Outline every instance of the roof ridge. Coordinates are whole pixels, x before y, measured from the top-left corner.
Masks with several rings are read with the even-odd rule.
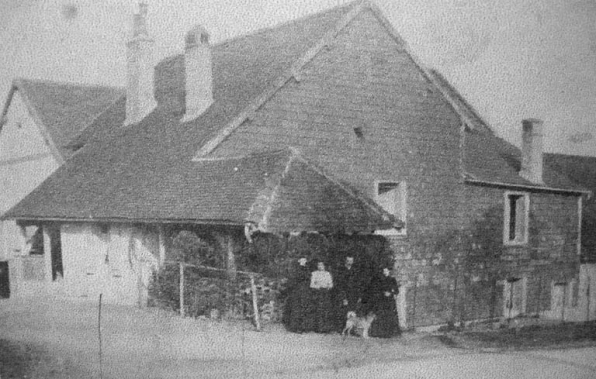
[[[290,154],[287,159],[284,169],[276,180],[275,185],[272,190],[269,197],[269,201],[267,202],[267,206],[261,218],[261,222],[258,223],[257,226],[266,230],[269,222],[269,219],[273,210],[273,204],[279,195],[279,190],[282,184],[283,179],[284,179],[289,171],[292,164],[297,157],[294,150],[290,147]]]
[[[201,157],[193,160],[193,162],[200,162],[219,161],[234,160],[265,156],[278,154],[281,155],[288,152],[289,148],[280,148],[278,149],[273,149],[261,151],[254,151],[247,154],[241,155],[231,155],[219,157]]]
[[[103,115],[109,110],[124,97],[126,97],[126,92],[117,97],[111,102],[100,112],[85,126],[62,147],[72,148],[76,147],[71,144],[76,140],[90,127]]]
[[[280,89],[293,77],[299,79],[299,72],[305,64],[312,60],[328,43],[334,37],[353,19],[364,10],[371,7],[370,2],[360,0],[349,4],[351,8],[349,12],[342,17],[336,22],[335,26],[325,33],[312,47],[308,49],[286,70],[280,76],[273,80],[271,85],[266,88],[261,94],[257,96],[231,121],[224,127],[218,130],[216,134],[201,146],[193,158],[195,160],[205,156],[212,152],[248,118],[249,118]]]
[[[361,201],[369,207],[374,212],[378,214],[382,217],[388,220],[395,218],[396,217],[390,214],[377,204],[371,201],[371,199],[365,196],[361,195],[349,186],[329,174],[317,165],[311,162],[302,155],[299,150],[293,147],[289,147],[290,151],[292,151],[292,156],[297,160],[301,161],[316,172],[328,180],[335,184],[349,195],[356,199]]]

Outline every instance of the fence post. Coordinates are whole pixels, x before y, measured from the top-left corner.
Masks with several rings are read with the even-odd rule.
[[[418,277],[417,273],[415,277],[414,288],[413,303],[412,322],[412,327],[414,330],[415,326],[416,316],[417,294],[417,287]]]
[[[590,321],[590,278],[588,274],[587,279],[587,284],[586,293],[587,303],[586,322],[589,321]]]
[[[258,306],[256,288],[254,277],[254,275],[250,275],[251,287],[252,297],[252,301],[254,314],[255,324],[257,331],[260,331],[261,329],[259,317],[259,313]]]
[[[459,271],[456,271],[455,277],[454,279],[454,283],[453,300],[451,316],[453,324],[455,325],[456,319],[457,298],[457,296]]]
[[[180,313],[181,317],[185,317],[184,298],[184,263],[180,261],[179,266],[179,271],[180,279],[179,277],[180,306]]]

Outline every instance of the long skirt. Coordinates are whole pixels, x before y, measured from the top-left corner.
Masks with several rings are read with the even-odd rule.
[[[311,291],[313,300],[313,316],[311,319],[310,330],[320,333],[328,333],[334,330],[334,319],[333,304],[332,304],[330,291],[325,289],[314,289]]]
[[[376,317],[371,326],[369,333],[371,337],[385,338],[389,338],[400,334],[401,333],[399,325],[399,321],[398,316],[394,309],[381,309],[376,312]]]
[[[310,294],[310,289],[308,285],[299,285],[291,292],[286,303],[284,315],[284,322],[288,330],[293,332],[300,333],[306,332],[312,330],[311,321],[314,310],[312,298]]]

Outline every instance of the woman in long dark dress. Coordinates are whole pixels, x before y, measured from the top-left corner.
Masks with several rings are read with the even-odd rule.
[[[331,290],[333,287],[333,282],[331,274],[325,270],[325,266],[324,262],[318,262],[316,271],[312,272],[310,283],[311,292],[313,295],[313,301],[314,309],[312,321],[312,330],[319,333],[330,333],[333,329],[333,315],[333,305],[331,299]]]
[[[291,284],[290,289],[286,303],[283,320],[286,327],[289,331],[300,333],[309,331],[313,312],[312,300],[309,295],[309,291],[311,275],[307,266],[307,262],[306,258],[300,258]]]
[[[396,300],[399,290],[396,279],[390,275],[390,269],[385,267],[382,272],[382,275],[373,282],[372,289],[373,303],[372,308],[376,315],[376,319],[372,324],[369,332],[370,336],[374,337],[389,338],[394,336],[400,334],[399,322],[396,307]]]

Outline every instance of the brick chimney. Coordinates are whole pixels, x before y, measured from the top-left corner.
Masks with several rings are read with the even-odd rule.
[[[140,121],[145,117],[155,108],[156,104],[154,96],[154,65],[153,50],[154,40],[148,36],[146,19],[148,7],[146,3],[139,3],[139,13],[134,15],[133,24],[133,33],[131,38],[127,43],[127,73],[126,114],[125,125],[133,124]]]
[[[182,121],[186,122],[194,119],[201,115],[213,102],[212,67],[212,60],[211,49],[209,41],[209,34],[206,29],[201,26],[196,26],[186,34],[185,41],[185,114]]]
[[[543,180],[542,176],[543,170],[543,121],[538,119],[526,119],[522,121],[522,161],[520,175],[527,180],[537,184],[543,184]]]

